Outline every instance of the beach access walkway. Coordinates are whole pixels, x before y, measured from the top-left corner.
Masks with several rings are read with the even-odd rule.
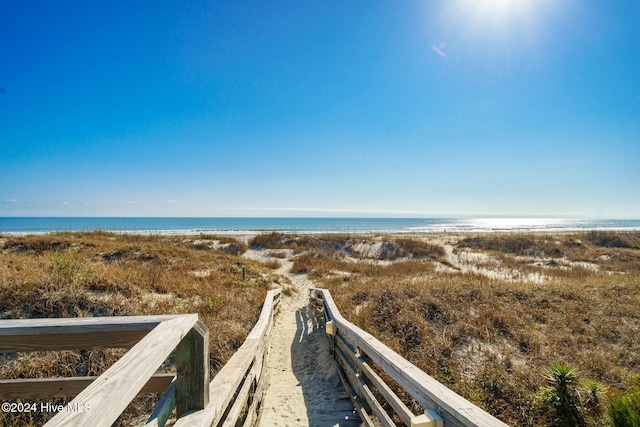
[[[0,353],[23,351],[53,351],[99,347],[131,348],[128,352],[99,377],[86,377],[0,380],[0,398],[11,399],[75,396],[66,411],[60,410],[45,426],[87,425],[108,427],[113,424],[138,394],[164,392],[146,422],[140,421],[147,427],[163,427],[176,410],[174,427],[261,426],[395,427],[399,425],[414,427],[506,427],[508,426],[438,382],[370,334],[343,318],[329,291],[318,287],[304,275],[292,273],[293,250],[286,259],[281,259],[274,285],[278,288],[267,291],[259,318],[244,342],[210,381],[209,370],[209,331],[196,314],[45,319],[0,320]],[[157,369],[175,351],[176,373],[158,373]],[[268,251],[249,249],[243,257],[272,262]],[[80,405],[98,410],[79,410]]]
[[[267,362],[267,386],[259,426],[333,426],[343,427],[360,426],[362,422],[349,397],[346,393],[340,381],[337,365],[334,360],[324,331],[320,326],[309,303],[309,288],[314,287],[313,283],[303,277],[289,273],[293,262],[287,261],[277,272],[288,278],[294,285],[297,292],[289,296],[283,294],[272,334],[270,353]]]

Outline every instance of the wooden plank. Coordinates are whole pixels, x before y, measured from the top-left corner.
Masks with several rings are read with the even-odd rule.
[[[267,335],[264,339],[260,341],[256,350],[254,361],[251,368],[251,371],[256,379],[259,379],[263,373],[263,368],[264,368],[269,344]]]
[[[124,330],[127,328],[151,330],[160,323],[164,321],[181,317],[184,315],[151,315],[147,316],[116,316],[94,317],[60,318],[16,319],[6,319],[0,320],[0,336],[7,336],[13,333],[24,334],[28,333],[39,334],[62,330],[74,332],[84,332],[94,327],[101,331],[114,330]]]
[[[372,411],[374,412],[379,422],[385,427],[395,427],[394,423],[381,405],[375,397],[368,386],[362,379],[363,378],[358,378],[358,387],[360,391],[360,395],[364,397]]]
[[[267,293],[259,319],[243,344],[212,380],[210,384],[210,397],[209,404],[202,410],[189,413],[177,420],[175,427],[198,426],[206,426],[217,425],[220,421],[247,372],[250,368],[261,341],[266,339],[266,332],[271,322],[275,304],[280,294],[280,290],[272,290]]]
[[[267,377],[265,371],[264,374],[258,377],[257,376],[258,380],[251,404],[247,411],[247,416],[243,424],[243,427],[251,427],[256,425],[261,415],[261,411],[262,402],[264,398],[266,392],[267,384]]]
[[[373,422],[359,400],[355,392],[351,387],[344,374],[342,370],[338,369],[339,378],[346,392],[360,417],[364,424],[368,427],[375,427]]]
[[[247,339],[256,339],[262,337],[266,328],[271,321],[273,316],[273,311],[279,299],[280,295],[280,290],[279,289],[275,290],[272,290],[267,293],[261,314],[258,320],[247,337]]]
[[[354,354],[354,357],[357,350],[357,346],[350,341],[348,336],[346,336],[343,332],[338,330],[335,337],[339,337],[346,347],[348,347],[350,351],[349,352],[350,354]]]
[[[175,392],[176,386],[176,379],[174,378],[160,399],[151,415],[147,421],[144,427],[164,427],[167,421],[170,417],[176,405],[176,396]]]
[[[389,404],[400,417],[407,426],[411,426],[411,419],[415,416],[398,397],[377,374],[363,358],[358,358],[357,361],[359,369],[367,378],[372,384],[374,388],[378,390]]]
[[[226,416],[222,423],[222,427],[231,427],[235,426],[243,410],[247,408],[247,401],[255,378],[253,373],[249,372],[243,383],[241,388],[234,400],[230,410]]]
[[[347,356],[339,347],[335,353],[334,357],[338,363],[339,368],[338,370],[343,373],[351,388],[355,392],[357,392],[358,377],[357,373],[353,367],[349,362]]]
[[[161,322],[179,317],[175,315],[166,315],[162,316],[140,316],[96,317],[61,319],[28,319],[0,320],[0,353],[6,353],[24,351],[53,351],[77,349],[108,348],[130,348]]]
[[[337,336],[336,343],[338,347],[343,353],[352,367],[354,371],[356,371],[357,365],[357,358],[354,351],[348,344],[341,336]]]
[[[209,398],[209,332],[207,327],[203,323],[198,321],[188,333],[186,337],[179,343],[176,349],[176,368],[177,372],[176,393],[176,409],[179,418],[185,411],[202,409],[208,404]]]
[[[223,367],[214,378],[210,384],[210,400],[208,405],[202,410],[196,411],[178,420],[176,426],[216,425],[220,422],[225,411],[232,401],[235,393],[238,388],[254,357],[257,344],[256,340],[245,341],[246,346],[238,349],[234,355]]]
[[[266,392],[268,380],[267,376],[266,365],[270,351],[270,345],[271,337],[270,333],[273,327],[274,319],[272,316],[272,320],[267,332],[263,341],[264,348],[262,350],[262,356],[254,362],[255,378],[257,378],[257,384],[253,396],[252,401],[247,411],[247,416],[243,424],[243,427],[250,427],[256,425],[261,415],[262,403]]]
[[[90,411],[63,411],[59,413],[48,422],[45,426],[65,426],[70,425],[104,427],[110,426],[114,422],[160,365],[187,334],[197,322],[197,314],[189,314],[162,322],[157,326],[119,360],[75,398],[70,403],[71,407],[90,408]]]
[[[44,351],[78,350],[82,349],[87,350],[98,348],[129,348],[133,346],[143,338],[150,330],[134,330],[132,331],[109,331],[74,333],[67,332],[59,333],[48,333],[44,335],[35,335],[31,334],[19,335],[14,335],[0,338],[0,353]]]
[[[446,425],[451,427],[458,426],[499,426],[506,427],[507,425],[489,414],[443,385],[403,358],[371,335],[344,319],[337,308],[328,290],[316,289],[321,293],[330,312],[341,333],[360,348],[379,366],[419,403],[427,409],[438,409],[442,416]]]
[[[22,379],[0,380],[0,400],[8,400],[21,399],[25,400],[34,399],[43,399],[67,397],[72,397],[78,395],[98,377],[94,376],[86,377],[45,378],[31,379]],[[165,391],[176,374],[165,373],[153,375],[142,388],[138,394],[153,393],[157,393]]]

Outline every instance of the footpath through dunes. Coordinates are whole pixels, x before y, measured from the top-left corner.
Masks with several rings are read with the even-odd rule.
[[[283,293],[272,334],[270,353],[267,362],[267,375],[268,385],[262,407],[262,412],[258,426],[294,426],[343,427],[360,426],[362,423],[340,381],[336,363],[332,357],[328,341],[315,316],[308,302],[309,288],[314,287],[314,283],[301,276],[290,273],[293,263],[286,260],[278,260],[284,265],[275,272],[285,277],[293,284],[295,291]],[[248,250],[244,257],[256,259],[264,259],[266,254],[262,251]]]

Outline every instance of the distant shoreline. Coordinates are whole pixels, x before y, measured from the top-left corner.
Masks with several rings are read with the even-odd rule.
[[[250,235],[273,232],[304,234],[392,234],[411,235],[466,233],[536,233],[543,232],[568,233],[594,230],[617,231],[640,231],[640,219],[577,219],[555,218],[256,218],[240,217],[236,218],[140,217],[0,217],[0,234],[11,235],[45,234],[55,232],[78,232],[101,231],[137,235],[192,235],[209,234],[232,235]]]

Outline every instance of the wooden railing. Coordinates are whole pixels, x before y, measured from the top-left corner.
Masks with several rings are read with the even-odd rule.
[[[280,299],[280,290],[268,291],[259,319],[244,343],[213,379],[209,382],[209,333],[205,325],[199,322],[196,314],[179,315],[53,319],[0,320],[0,353],[103,348],[131,348],[127,353],[99,377],[83,377],[0,380],[0,400],[21,399],[35,400],[76,396],[65,408],[50,408],[57,413],[45,426],[110,426],[136,396],[143,393],[165,392],[147,422],[146,427],[164,426],[175,408],[178,418],[175,426],[218,425],[252,425],[257,416],[266,386],[264,371],[275,310]],[[156,374],[157,370],[175,348],[176,374]]]
[[[212,380],[209,386],[210,393],[209,403],[204,409],[190,412],[176,422],[175,427],[198,426],[250,426],[255,423],[266,388],[267,384],[265,365],[268,353],[271,333],[273,326],[275,312],[280,299],[280,290],[268,291],[259,319],[243,344]]]
[[[336,359],[341,369],[340,376],[344,386],[365,424],[373,425],[369,415],[374,415],[383,426],[396,426],[395,418],[408,426],[417,425],[434,426],[443,425],[448,427],[459,426],[508,426],[449,389],[396,353],[371,335],[344,319],[337,308],[328,289],[312,289],[310,298],[323,322]],[[423,408],[425,413],[416,416],[382,379],[375,370],[376,366],[390,377]]]
[[[208,331],[195,314],[158,316],[57,319],[0,320],[0,353],[122,347],[131,349],[100,377],[25,379],[0,381],[0,400],[15,399],[44,399],[56,397],[76,396],[71,402],[48,422],[46,426],[80,425],[111,426],[136,395],[147,392],[165,392],[147,422],[146,426],[164,426],[175,407],[178,417],[175,426],[251,426],[256,422],[267,384],[265,367],[275,312],[280,299],[280,290],[268,291],[259,319],[243,344],[209,383]],[[317,307],[338,364],[341,381],[365,425],[374,425],[370,416],[374,414],[380,424],[392,427],[397,419],[408,426],[473,426],[507,426],[444,386],[370,335],[343,318],[327,290],[315,289],[311,291],[311,302]],[[425,413],[416,416],[380,377],[380,370],[388,375],[423,408]],[[155,374],[158,368],[175,348],[177,374]]]
[[[0,320],[0,353],[105,348],[131,348],[128,352],[99,377],[82,377],[5,380],[0,381],[0,399],[40,399],[75,396],[64,408],[54,407],[48,409],[56,414],[45,426],[110,426],[138,394],[149,392],[166,392],[149,420],[148,425],[163,425],[175,406],[179,417],[189,411],[205,407],[209,399],[209,336],[207,328],[199,321],[196,314],[181,315],[47,319]],[[177,374],[156,374],[157,369],[175,349]]]

